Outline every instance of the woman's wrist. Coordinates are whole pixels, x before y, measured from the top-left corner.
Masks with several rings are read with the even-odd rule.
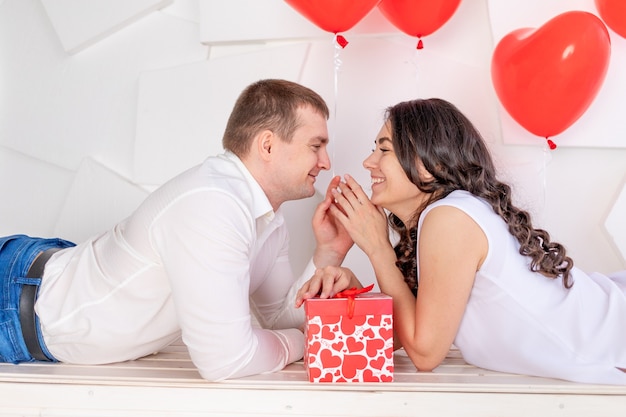
[[[365,254],[367,255],[373,265],[374,264],[379,262],[384,263],[393,262],[394,266],[397,259],[396,254],[393,248],[389,242],[375,246],[373,246],[367,250],[364,249]]]

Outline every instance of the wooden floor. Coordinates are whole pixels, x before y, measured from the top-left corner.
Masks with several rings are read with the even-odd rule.
[[[290,365],[280,372],[215,383],[202,380],[191,362],[184,346],[177,344],[159,353],[140,360],[104,366],[79,366],[63,364],[0,364],[0,416],[140,416],[144,417],[177,416],[395,416],[516,416],[522,417],[551,416],[626,416],[626,386],[590,385],[492,372],[467,365],[456,350],[451,350],[445,362],[432,373],[419,373],[402,351],[396,353],[394,383],[334,384],[314,384],[308,382],[301,362]]]

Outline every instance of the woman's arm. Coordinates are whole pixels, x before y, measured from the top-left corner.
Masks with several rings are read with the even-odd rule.
[[[382,291],[392,296],[394,301],[394,325],[397,335],[410,358],[419,370],[427,371],[436,368],[445,357],[456,335],[465,310],[474,281],[475,275],[487,255],[488,245],[484,232],[469,216],[459,209],[449,206],[440,206],[430,211],[424,219],[419,236],[419,263],[418,267],[419,285],[417,300],[413,300],[407,285],[402,286],[399,278],[389,275],[376,273]]]

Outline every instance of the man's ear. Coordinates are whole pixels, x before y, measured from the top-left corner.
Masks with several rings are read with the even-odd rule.
[[[274,143],[275,137],[274,133],[269,130],[264,130],[258,134],[256,142],[259,154],[263,160],[267,160],[271,157],[272,147]]]

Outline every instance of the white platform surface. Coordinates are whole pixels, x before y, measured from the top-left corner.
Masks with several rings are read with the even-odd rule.
[[[451,350],[443,363],[432,372],[418,372],[402,350],[395,353],[394,383],[354,383],[316,384],[308,382],[302,362],[293,363],[280,372],[215,383],[203,381],[191,362],[184,346],[176,344],[159,353],[139,360],[103,366],[79,366],[63,364],[0,364],[0,416],[291,416],[603,416],[623,416],[626,409],[626,386],[610,386],[573,383],[557,380],[493,372],[467,365],[456,350]]]

